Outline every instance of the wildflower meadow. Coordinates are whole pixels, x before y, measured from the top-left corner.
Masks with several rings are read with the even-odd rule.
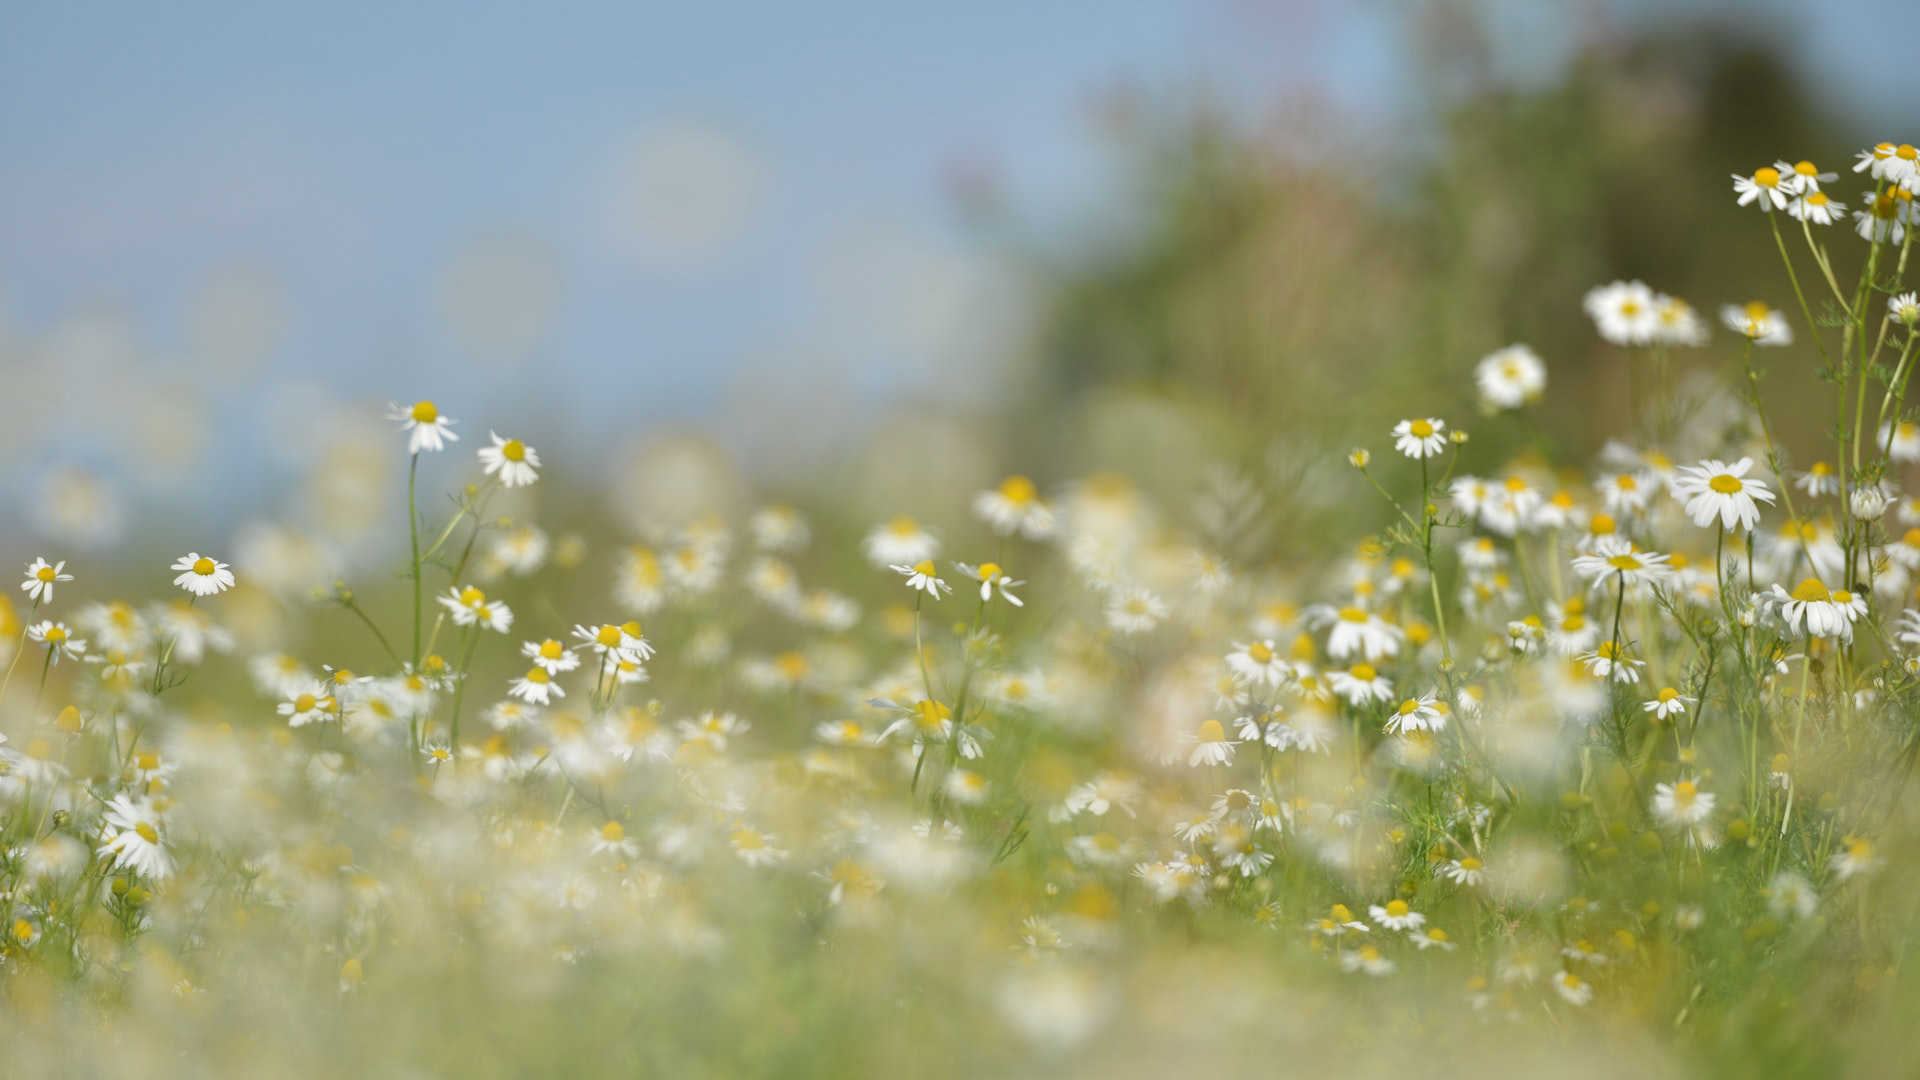
[[[0,1076],[1150,1076],[1155,1075],[1912,1076],[1911,1013],[1920,985],[1920,405],[1908,392],[1920,346],[1915,146],[1882,142],[1843,162],[1759,161],[1733,177],[1674,176],[1772,252],[1764,296],[1679,298],[1638,279],[1540,297],[1616,361],[1623,408],[1592,407],[1609,436],[1595,456],[1568,456],[1539,413],[1564,373],[1562,358],[1514,341],[1425,359],[1445,393],[1366,387],[1400,417],[1317,447],[1302,499],[1341,506],[1338,529],[1294,527],[1287,497],[1269,503],[1286,549],[1230,541],[1242,519],[1203,460],[1164,463],[1211,507],[1203,512],[1132,475],[1004,456],[990,484],[899,499],[879,515],[825,483],[761,484],[734,511],[634,518],[583,462],[552,450],[553,416],[474,413],[457,386],[421,386],[398,370],[357,451],[406,498],[372,555],[324,581],[301,576],[312,549],[293,523],[243,537],[214,528],[173,552],[26,552],[0,608]],[[890,451],[911,470],[936,451],[905,437]],[[586,495],[543,508],[533,496],[559,482]],[[375,513],[348,472],[342,512]]]

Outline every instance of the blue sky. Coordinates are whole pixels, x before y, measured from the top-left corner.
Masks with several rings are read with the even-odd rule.
[[[665,419],[712,421],[755,393],[871,398],[944,392],[954,361],[992,349],[991,326],[1009,304],[1001,270],[958,221],[947,180],[958,166],[989,168],[1025,219],[1063,229],[1097,220],[1109,164],[1088,122],[1099,91],[1126,78],[1157,89],[1198,86],[1252,109],[1309,86],[1353,122],[1391,136],[1408,99],[1407,3],[1226,0],[911,5],[853,0],[799,5],[492,4],[425,2],[392,5],[10,4],[0,52],[0,363],[28,367],[48,424],[101,413],[98,382],[125,384],[107,405],[210,426],[199,450],[256,456],[288,416],[333,394],[354,401],[435,395],[459,412],[530,400],[565,412],[575,438]],[[1665,9],[1639,0],[1568,5],[1485,0],[1503,71],[1518,80],[1551,76],[1582,26]],[[1857,60],[1860,19],[1901,10],[1893,0],[1864,0],[1803,27],[1809,58],[1841,98],[1914,101],[1915,68]],[[1771,2],[1745,6],[1792,20],[1794,7]],[[101,455],[144,451],[122,439]]]

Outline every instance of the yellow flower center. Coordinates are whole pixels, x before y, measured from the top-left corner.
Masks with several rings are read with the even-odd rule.
[[[788,679],[796,681],[805,676],[809,669],[809,664],[805,656],[801,653],[789,651],[779,654],[774,661],[781,671]]]
[[[1853,595],[1849,590],[1832,590],[1831,597],[1832,602],[1843,605],[1852,603]]]
[[[557,640],[547,639],[539,646],[538,653],[541,658],[552,660],[556,660],[560,658],[563,652],[563,646]]]
[[[1629,317],[1636,316],[1641,310],[1641,306],[1638,302],[1631,300],[1626,300],[1621,303],[1619,311],[1621,315]]]
[[[624,830],[620,823],[613,821],[609,821],[601,827],[600,834],[606,841],[614,843],[620,842],[624,837]]]
[[[1744,491],[1744,485],[1741,479],[1730,474],[1722,473],[1711,478],[1708,482],[1708,486],[1712,491],[1722,494],[1736,494]]]
[[[1754,173],[1752,179],[1758,185],[1769,188],[1775,188],[1779,185],[1781,178],[1779,171],[1771,167],[1762,167]]]
[[[978,568],[979,577],[984,581],[992,581],[1002,576],[1002,569],[997,563],[987,562],[981,564]]]
[[[1371,665],[1363,662],[1354,665],[1350,668],[1349,675],[1355,679],[1365,682],[1373,682],[1377,677],[1377,670]]]
[[[940,729],[951,716],[951,709],[942,703],[923,699],[915,704],[916,722],[922,729],[931,731]]]
[[[1248,657],[1257,663],[1266,664],[1273,659],[1273,650],[1263,642],[1256,642],[1249,645],[1246,650]]]
[[[1764,321],[1771,315],[1771,309],[1763,302],[1755,300],[1747,303],[1744,308],[1744,312],[1749,320],[1756,323]]]
[[[1595,514],[1590,523],[1590,531],[1594,536],[1614,534],[1616,528],[1615,519],[1609,514]]]
[[[525,677],[525,681],[536,684],[545,684],[549,682],[550,678],[545,670],[539,667],[534,667],[528,671]]]
[[[313,710],[317,701],[315,695],[308,693],[302,693],[294,700],[294,712],[303,713]]]
[[[208,576],[215,573],[216,567],[214,560],[202,556],[192,564],[192,572],[202,576]]]
[[[526,447],[520,439],[509,439],[501,446],[501,455],[507,460],[515,462],[525,461],[526,453]]]
[[[1404,716],[1409,715],[1418,711],[1419,707],[1419,703],[1413,699],[1406,699],[1398,708],[1398,714]]]
[[[1000,484],[1000,495],[1010,502],[1023,505],[1033,501],[1037,496],[1036,488],[1030,479],[1023,475],[1011,475]]]
[[[423,400],[413,405],[410,411],[411,418],[416,422],[422,424],[432,424],[437,420],[439,415],[436,407],[433,402]]]
[[[1205,743],[1211,743],[1224,742],[1226,737],[1224,729],[1218,720],[1208,719],[1200,725],[1198,733],[1198,741]]]
[[[917,535],[920,529],[913,518],[902,516],[894,519],[888,526],[890,532],[897,537],[903,538]]]
[[[1830,201],[1828,196],[1821,192],[1812,192],[1805,196],[1805,200],[1808,205],[1815,206],[1826,206]]]
[[[1429,930],[1427,935],[1430,940],[1437,943],[1446,943],[1448,940],[1448,936],[1444,930],[1437,928],[1433,928]]]
[[[1622,571],[1633,571],[1643,568],[1644,563],[1632,554],[1619,554],[1608,558],[1607,563],[1611,566]]]
[[[134,828],[135,833],[142,839],[150,844],[158,844],[158,833],[150,823],[140,821]]]
[[[1657,696],[1660,702],[1670,702],[1678,698],[1678,691],[1671,687],[1666,687],[1661,690]]]
[[[1672,794],[1675,805],[1682,808],[1689,807],[1696,801],[1698,794],[1697,785],[1691,781],[1680,781],[1673,785]]]
[[[35,575],[38,580],[42,582],[51,582],[55,581],[56,575],[54,568],[50,566],[43,566],[36,571]]]
[[[602,624],[595,633],[594,639],[597,644],[605,648],[612,648],[618,645],[622,639],[619,628],[609,624]]]
[[[1619,490],[1628,491],[1632,491],[1637,490],[1638,486],[1637,479],[1631,474],[1621,474],[1616,481],[1616,485]]]
[[[1346,606],[1339,611],[1338,616],[1342,621],[1357,623],[1365,623],[1368,619],[1368,614],[1356,606]]]
[[[484,592],[476,587],[468,586],[459,593],[459,601],[464,605],[470,607],[477,607],[483,604],[486,598]]]
[[[1831,475],[1833,471],[1832,467],[1829,463],[1822,461],[1813,463],[1809,471],[1810,475],[1822,477]]]
[[[1384,906],[1389,916],[1397,918],[1406,916],[1409,912],[1409,906],[1404,900],[1394,899]]]
[[[1477,871],[1481,870],[1483,865],[1481,861],[1474,857],[1469,856],[1460,860],[1458,865],[1462,870],[1471,871]]]
[[[1410,433],[1419,438],[1426,438],[1434,435],[1434,427],[1429,421],[1423,419],[1411,421],[1409,428]]]
[[[1916,150],[1916,146],[1909,144],[1901,144],[1895,151],[1895,156],[1903,160],[1910,161],[1915,161],[1917,157],[1920,157],[1920,150]]]
[[[912,568],[916,574],[929,577],[935,576],[937,571],[934,563],[929,560],[923,560],[914,564]]]
[[[1791,593],[1793,599],[1806,603],[1825,602],[1831,599],[1832,594],[1818,579],[1809,577],[1795,586]]]
[[[1819,173],[1817,168],[1811,161],[1803,160],[1796,163],[1794,167],[1795,174],[1805,177],[1815,177]]]
[[[637,639],[643,637],[643,627],[636,621],[630,620],[620,625],[620,629],[626,636]]]
[[[57,624],[46,629],[44,637],[46,642],[56,644],[65,641],[69,635],[64,627]]]

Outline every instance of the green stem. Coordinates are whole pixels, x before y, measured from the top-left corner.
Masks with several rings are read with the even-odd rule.
[[[418,530],[418,518],[416,506],[416,484],[419,455],[416,451],[411,457],[408,481],[408,510],[411,554],[412,600],[412,663],[417,669],[421,656],[422,590],[421,559]]]

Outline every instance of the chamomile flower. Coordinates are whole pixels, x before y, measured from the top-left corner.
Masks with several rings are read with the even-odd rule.
[[[1391,974],[1395,969],[1393,962],[1385,957],[1376,946],[1366,945],[1354,950],[1342,953],[1340,959],[1342,970],[1349,973],[1360,972],[1373,976],[1379,977]]]
[[[1166,603],[1148,589],[1138,587],[1118,591],[1109,598],[1104,610],[1105,621],[1110,628],[1124,635],[1141,634],[1152,630],[1170,613]]]
[[[1785,210],[1788,204],[1789,197],[1799,190],[1795,174],[1789,172],[1783,175],[1782,171],[1770,166],[1763,166],[1747,176],[1732,174],[1733,187],[1738,197],[1737,206],[1757,205],[1762,211]]]
[[[1862,196],[1862,208],[1852,211],[1856,234],[1862,239],[1874,243],[1898,245],[1904,243],[1910,219],[1906,211],[1912,205],[1910,196],[1906,199],[1899,198],[1903,193],[1897,188],[1878,193],[1865,191]]]
[[[1656,326],[1654,341],[1660,344],[1684,347],[1701,347],[1708,343],[1710,335],[1706,324],[1694,307],[1684,300],[1662,294],[1655,298]]]
[[[76,660],[83,659],[87,648],[86,640],[73,637],[69,628],[63,621],[44,620],[26,627],[27,640],[47,646],[49,662],[58,663],[61,659]]]
[[[1811,161],[1801,160],[1793,164],[1780,159],[1774,163],[1774,168],[1783,177],[1791,177],[1797,191],[1804,193],[1820,191],[1823,184],[1831,183],[1839,177],[1836,172],[1823,172]]]
[[[508,695],[532,705],[547,705],[553,698],[565,698],[565,691],[557,684],[553,682],[552,677],[543,667],[535,666],[518,678],[510,681]]]
[[[450,587],[447,594],[436,598],[438,603],[447,610],[456,626],[475,626],[496,632],[504,632],[511,626],[513,618],[511,610],[502,602],[488,600],[484,592],[476,587],[468,586],[464,588]]]
[[[911,518],[902,516],[870,531],[863,541],[863,548],[868,561],[879,567],[914,564],[933,559],[938,552],[939,541]]]
[[[1686,827],[1702,823],[1710,817],[1716,800],[1714,795],[1700,790],[1695,779],[1684,779],[1671,784],[1663,783],[1656,784],[1652,802],[1653,813],[1663,823],[1671,826]]]
[[[1838,494],[1840,487],[1838,477],[1832,466],[1824,461],[1816,461],[1805,472],[1797,473],[1793,481],[1795,487],[1811,497],[1824,497]]]
[[[417,455],[423,451],[442,451],[447,441],[458,441],[458,436],[450,430],[455,421],[442,415],[432,401],[423,400],[406,407],[389,402],[388,419],[401,424],[403,429],[409,433],[408,452]]]
[[[530,485],[536,481],[540,461],[537,452],[519,439],[505,439],[490,430],[491,445],[479,448],[477,454],[484,468],[485,475],[492,476],[497,474],[505,487],[511,488]]]
[[[1884,424],[1880,427],[1875,444],[1886,448],[1892,460],[1899,462],[1920,462],[1920,424],[1913,421],[1900,421]]]
[[[1554,977],[1553,984],[1555,991],[1562,999],[1575,1006],[1585,1006],[1591,1002],[1594,992],[1593,985],[1570,971],[1564,971]]]
[[[655,649],[645,636],[641,625],[635,620],[620,625],[602,624],[593,627],[577,624],[573,627],[572,636],[581,643],[575,649],[588,649],[605,659],[610,653],[615,660],[629,660],[643,663],[652,658]]]
[[[195,552],[190,552],[175,561],[170,568],[180,572],[173,580],[174,585],[198,597],[212,596],[235,586],[235,577],[228,565]]]
[[[1753,466],[1752,458],[1744,457],[1730,464],[1711,459],[1702,461],[1699,465],[1680,468],[1672,488],[1676,498],[1686,500],[1685,511],[1697,526],[1706,527],[1718,518],[1722,527],[1729,529],[1753,529],[1760,517],[1756,501],[1772,505],[1776,496],[1762,480],[1746,475]]]
[[[1036,487],[1027,476],[1012,475],[1005,478],[997,488],[976,494],[973,504],[975,514],[984,520],[1000,535],[1020,534],[1031,540],[1043,540],[1053,536],[1057,528],[1054,511],[1039,495]]]
[[[933,600],[939,600],[945,595],[952,592],[952,587],[939,577],[934,563],[930,559],[920,561],[914,564],[894,564],[890,568],[905,577],[907,587],[913,590],[926,592]]]
[[[1393,699],[1393,686],[1390,680],[1381,675],[1374,666],[1362,661],[1343,671],[1334,671],[1328,674],[1328,682],[1332,690],[1356,709],[1372,703],[1386,703]]]
[[[1849,836],[1843,839],[1843,848],[1832,856],[1829,862],[1830,868],[1838,880],[1844,881],[1871,873],[1881,867],[1885,861],[1877,854],[1873,841],[1867,837]]]
[[[1470,887],[1477,887],[1485,882],[1485,869],[1481,859],[1471,856],[1460,858],[1451,858],[1443,860],[1436,866],[1436,875],[1442,877],[1455,884]]]
[[[1475,379],[1481,400],[1493,409],[1516,409],[1539,398],[1546,386],[1546,366],[1531,348],[1523,344],[1516,344],[1498,350],[1486,356],[1476,365]]]
[[[1682,695],[1671,686],[1661,688],[1654,698],[1642,704],[1643,711],[1654,714],[1658,719],[1666,720],[1676,716],[1685,714],[1689,705],[1694,703],[1697,699]]]
[[[1317,605],[1307,610],[1307,617],[1311,625],[1330,627],[1326,652],[1334,659],[1342,661],[1358,655],[1371,664],[1398,655],[1406,631],[1389,623],[1378,614],[1353,605],[1336,608],[1329,605]]]
[[[113,796],[105,811],[104,841],[97,853],[110,860],[113,869],[133,873],[152,881],[165,880],[173,871],[173,862],[165,847],[160,815],[149,802],[135,800],[124,794]]]
[[[1407,938],[1421,951],[1437,948],[1444,952],[1451,952],[1458,947],[1444,930],[1433,926],[1422,933],[1410,933]]]
[[[1419,418],[1400,421],[1392,430],[1396,449],[1410,458],[1417,459],[1437,457],[1447,446],[1447,437],[1443,434],[1446,425],[1444,421],[1436,418]]]
[[[958,803],[969,805],[976,805],[984,801],[988,792],[989,784],[985,777],[978,773],[967,769],[955,769],[949,773],[942,787],[947,797]]]
[[[1623,645],[1614,640],[1600,641],[1591,652],[1582,654],[1576,658],[1596,678],[1629,684],[1638,683],[1640,676],[1640,670],[1646,663],[1629,655]]]
[[[1783,313],[1771,308],[1762,301],[1754,300],[1742,305],[1724,305],[1721,310],[1722,322],[1730,329],[1747,337],[1762,346],[1785,346],[1793,343],[1792,330]]]
[[[1603,536],[1596,541],[1591,552],[1572,558],[1573,570],[1590,579],[1595,590],[1613,588],[1616,581],[1622,581],[1630,588],[1663,584],[1672,576],[1668,554],[1637,550],[1631,542],[1619,536]]]
[[[1387,929],[1397,931],[1417,931],[1427,922],[1424,915],[1411,909],[1405,900],[1395,899],[1384,905],[1372,905],[1369,909],[1369,915],[1374,921]]]
[[[1291,677],[1293,670],[1292,664],[1278,653],[1272,640],[1267,639],[1244,644],[1234,643],[1233,651],[1227,654],[1225,660],[1235,679],[1250,686],[1272,688],[1277,688]]]
[[[1848,213],[1844,204],[1832,198],[1822,191],[1804,191],[1792,201],[1788,208],[1788,214],[1797,220],[1825,226],[1844,220]]]
[[[1024,602],[1008,590],[1027,584],[1024,580],[1011,579],[998,563],[986,562],[976,567],[965,563],[954,564],[962,574],[980,583],[980,597],[982,602],[989,600],[996,593],[1009,603],[1017,607],[1024,606]]]
[[[1649,287],[1639,281],[1615,282],[1588,290],[1582,305],[1604,340],[1616,345],[1635,346],[1653,343],[1659,331],[1657,296]]]
[[[1389,734],[1443,730],[1447,724],[1448,710],[1432,693],[1405,700],[1389,715],[1383,726],[1383,731]]]
[[[332,721],[340,718],[334,697],[322,693],[318,694],[310,691],[302,691],[277,705],[277,714],[286,720],[289,727],[301,727],[311,723]]]
[[[575,669],[580,662],[577,654],[555,639],[550,638],[537,642],[524,642],[520,654],[547,671],[549,675],[556,675]]]
[[[1851,640],[1853,623],[1867,611],[1864,599],[1848,590],[1830,590],[1816,577],[1805,578],[1790,592],[1775,583],[1766,598],[1789,631],[1797,635],[1804,634],[1815,638]]]
[[[38,557],[26,567],[25,578],[20,587],[35,604],[52,603],[55,583],[73,580],[73,575],[64,573],[65,560],[50,565],[44,557]]]
[[[1909,328],[1920,327],[1920,292],[1909,291],[1890,297],[1888,303],[1888,318]]]
[[[1189,736],[1187,741],[1193,745],[1187,759],[1189,766],[1211,765],[1222,766],[1232,763],[1237,740],[1229,738],[1224,728],[1218,720],[1209,719],[1202,722],[1196,732]]]

